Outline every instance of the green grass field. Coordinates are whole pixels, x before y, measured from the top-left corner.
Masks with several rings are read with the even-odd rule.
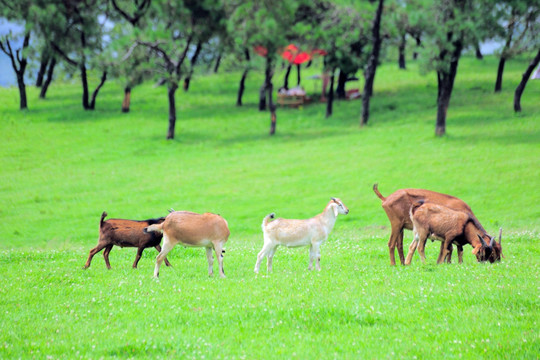
[[[369,126],[359,129],[360,101],[336,102],[332,118],[325,119],[325,105],[316,102],[297,109],[278,108],[277,136],[268,137],[270,114],[257,112],[257,93],[262,80],[261,72],[250,72],[243,107],[235,107],[239,72],[196,77],[189,92],[177,91],[177,139],[166,142],[167,116],[166,90],[149,84],[133,89],[131,113],[121,114],[122,84],[107,82],[98,98],[95,112],[81,110],[79,83],[53,83],[46,101],[38,101],[38,90],[28,87],[30,111],[19,112],[17,89],[0,89],[0,169],[0,326],[0,358],[244,358],[248,359],[319,358],[375,359],[388,358],[480,358],[537,359],[540,355],[540,265],[540,81],[530,80],[522,99],[523,112],[516,116],[512,109],[513,92],[529,59],[507,62],[502,94],[492,94],[498,61],[490,56],[483,61],[465,57],[461,62],[447,121],[447,137],[434,137],[436,75],[421,76],[412,62],[407,71],[398,71],[395,64],[383,64],[377,73]],[[427,243],[427,264],[422,264],[416,254],[410,267],[390,267],[388,253],[389,222],[371,188],[376,181],[384,195],[405,187],[425,188],[454,195],[466,200],[486,229],[494,235],[503,227],[503,262],[480,265],[466,246],[463,264],[435,265],[439,244]],[[168,256],[174,268],[162,267],[159,281],[152,279],[156,250],[147,248],[137,270],[130,268],[136,253],[134,248],[114,248],[110,256],[112,269],[108,271],[99,253],[88,270],[82,270],[90,249],[97,243],[99,217],[104,210],[115,218],[142,219],[166,215],[170,209],[218,213],[227,219],[231,231],[225,259],[226,279],[208,278],[205,250],[176,247]],[[351,211],[340,218],[322,249],[321,272],[308,272],[308,249],[277,249],[273,273],[253,274],[253,266],[262,244],[261,221],[271,211],[284,218],[308,218],[321,212],[331,196],[340,197]],[[315,70],[303,72],[305,88],[315,94],[321,84],[307,79]],[[282,85],[283,70],[276,75],[275,86]],[[412,232],[405,231],[405,244],[412,240]]]

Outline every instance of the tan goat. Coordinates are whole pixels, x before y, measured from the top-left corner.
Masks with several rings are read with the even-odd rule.
[[[500,229],[498,244],[493,237],[489,237],[489,245],[484,238],[485,234],[484,230],[479,228],[469,213],[462,211],[451,209],[445,206],[420,201],[413,204],[410,209],[410,215],[413,225],[413,229],[414,239],[410,246],[405,262],[405,264],[409,265],[417,247],[422,261],[425,262],[425,255],[424,251],[427,238],[442,241],[441,247],[437,263],[442,263],[451,251],[452,244],[457,245],[458,249],[459,262],[462,262],[463,245],[470,244],[473,248],[472,253],[476,256],[478,261],[488,261],[492,262],[499,261],[502,255],[502,248],[501,243],[502,229]]]
[[[225,277],[223,266],[223,261],[224,245],[228,239],[230,232],[226,220],[217,214],[207,213],[201,214],[184,211],[174,211],[168,215],[163,223],[149,226],[144,230],[147,232],[163,232],[163,243],[162,250],[157,257],[154,274],[156,278],[159,276],[159,269],[167,254],[177,243],[187,247],[205,247],[209,266],[208,270],[211,277],[213,274],[213,258],[212,249],[214,249],[219,265],[220,276]]]
[[[312,218],[305,220],[278,219],[271,221],[274,217],[273,213],[268,215],[263,219],[262,226],[264,237],[264,244],[262,250],[259,252],[254,270],[258,274],[262,259],[267,256],[267,271],[272,272],[272,260],[278,246],[297,247],[310,246],[310,253],[309,270],[313,270],[313,263],[316,259],[316,269],[320,271],[320,245],[325,242],[329,234],[333,228],[338,214],[348,214],[349,210],[340,199],[332,198],[322,213]]]

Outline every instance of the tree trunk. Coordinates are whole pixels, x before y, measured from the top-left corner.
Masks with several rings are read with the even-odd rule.
[[[242,106],[242,99],[245,88],[245,81],[247,77],[249,70],[247,69],[245,69],[242,76],[239,87],[238,93],[236,106]]]
[[[333,107],[334,89],[335,69],[332,69],[332,72],[330,78],[330,88],[327,102],[326,117],[327,118],[331,116],[333,112]]]
[[[479,60],[483,60],[483,53],[482,55],[480,47],[478,43],[476,43],[475,46],[475,50],[476,58]]]
[[[520,102],[522,94],[530,77],[532,73],[536,67],[540,62],[540,49],[535,57],[531,62],[525,72],[522,76],[522,79],[515,91],[514,98],[514,111],[518,112],[522,111]]]
[[[89,102],[88,82],[87,75],[86,67],[83,60],[80,66],[83,91],[82,100],[83,109],[88,110],[90,109]]]
[[[188,75],[184,80],[183,87],[183,89],[186,93],[189,89],[190,82],[191,76],[191,75]]]
[[[220,53],[217,58],[216,63],[214,69],[214,73],[217,73],[220,65],[222,55]]]
[[[186,93],[189,89],[190,81],[193,74],[194,69],[193,69],[195,65],[202,48],[202,43],[198,42],[196,49],[190,61],[191,63],[190,71],[189,73],[184,80],[184,84],[183,88]]]
[[[28,108],[27,102],[26,87],[25,83],[24,82],[24,78],[22,74],[17,73],[17,81],[19,90],[20,98],[20,109],[23,110]]]
[[[122,103],[122,106],[121,111],[124,113],[126,113],[130,111],[130,102],[131,88],[130,86],[126,86],[124,90],[124,99]]]
[[[167,136],[167,140],[172,139],[174,139],[175,133],[176,114],[175,99],[175,93],[178,87],[178,83],[172,83],[174,84],[169,84],[168,89],[169,116],[169,124]]]
[[[47,50],[44,50],[41,57],[40,66],[37,74],[36,83],[36,87],[40,87],[44,84],[43,83],[44,76],[47,70],[50,58]]]
[[[500,92],[502,88],[502,82],[505,63],[508,51],[510,49],[512,41],[514,30],[514,26],[515,22],[512,20],[508,26],[508,34],[506,40],[505,45],[502,51],[498,67],[497,77],[494,92]],[[514,11],[511,13],[514,14]]]
[[[289,76],[291,71],[292,65],[290,62],[289,65],[288,65],[284,80],[284,85],[283,87],[288,90],[289,89],[288,82]]]
[[[106,80],[107,76],[107,71],[102,72],[102,76],[99,84],[92,94],[91,103],[90,101],[89,108],[90,110],[94,110],[97,96],[101,88],[104,84]]]
[[[362,96],[362,118],[360,126],[363,126],[367,124],[369,118],[370,108],[369,110],[370,104],[370,98],[371,97],[366,94],[366,90],[364,88],[364,92]]]
[[[502,79],[504,70],[505,62],[506,60],[504,56],[501,56],[498,67],[497,76],[494,92],[500,92],[502,89]]]
[[[245,88],[245,81],[247,77],[248,73],[250,69],[249,63],[250,61],[250,56],[249,51],[246,47],[244,51],[245,52],[245,56],[247,63],[246,67],[243,73],[240,83],[238,93],[236,106],[242,106],[242,101],[243,95]]]
[[[45,81],[42,86],[41,89],[40,93],[39,98],[44,99],[45,99],[49,86],[52,81],[54,69],[56,64],[56,59],[54,56],[50,61],[48,67]]]
[[[259,111],[265,111],[266,109],[266,86],[266,79],[263,84],[260,88],[259,93]]]
[[[301,65],[299,64],[297,64],[297,86],[300,86],[301,80]]]
[[[276,130],[277,117],[276,112],[276,107],[273,101],[273,85],[271,81],[271,79],[268,88],[268,96],[269,108],[271,116],[271,128],[269,133],[270,135],[274,135]]]
[[[269,56],[266,58],[265,81],[265,87],[268,100],[269,109],[271,117],[271,125],[269,134],[274,136],[276,129],[277,118],[276,113],[276,107],[273,101],[273,89],[272,78],[273,74],[272,67],[272,62]]]
[[[448,72],[442,71],[437,71],[438,79],[438,87],[437,110],[437,116],[435,134],[438,136],[443,136],[446,132],[446,120],[447,112],[454,84],[463,45],[460,39],[454,42],[454,50],[451,57],[450,68]],[[442,55],[441,58],[445,58]]]
[[[363,102],[362,100],[363,108],[362,113],[361,126],[366,125],[369,118],[369,99],[373,93],[373,86],[382,40],[380,36],[380,28],[383,9],[384,4],[384,0],[379,0],[376,15],[373,23],[372,36],[373,47],[365,73],[365,82],[363,94]]]
[[[399,69],[401,69],[405,70],[406,68],[405,56],[406,40],[406,35],[404,32],[401,37],[400,43],[399,46],[399,60],[398,58]]]
[[[416,48],[414,52],[413,53],[413,58],[415,61],[418,57],[418,53],[416,49],[420,47],[421,47],[422,43],[421,41],[421,37],[419,36],[415,36],[414,38],[416,42]]]
[[[435,134],[438,136],[442,136],[445,135],[446,129],[446,117],[452,91],[448,76],[450,75],[439,72],[437,73],[439,80],[440,78],[438,91],[439,95],[437,101],[437,114]]]
[[[341,70],[338,77],[338,81],[336,89],[336,94],[338,99],[345,99],[346,97],[345,86],[348,76],[349,75]]]

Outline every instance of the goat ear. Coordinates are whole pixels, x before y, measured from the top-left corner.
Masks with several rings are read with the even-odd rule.
[[[487,246],[482,236],[478,234],[477,235],[479,238],[482,245],[482,247],[487,247]]]
[[[473,255],[477,255],[480,250],[480,247],[475,247],[472,251],[472,253]]]

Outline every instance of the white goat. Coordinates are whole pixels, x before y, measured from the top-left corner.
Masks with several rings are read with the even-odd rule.
[[[163,223],[151,225],[144,229],[145,232],[163,232],[163,244],[162,249],[157,257],[154,274],[156,278],[159,276],[159,269],[167,254],[175,245],[179,243],[185,246],[194,247],[205,247],[209,266],[208,270],[211,277],[213,274],[213,260],[212,249],[214,249],[219,265],[220,276],[225,277],[223,266],[223,247],[230,234],[226,220],[217,214],[207,213],[201,214],[184,211],[174,211],[168,215]]]
[[[327,238],[334,226],[338,214],[348,214],[349,210],[340,199],[332,198],[322,213],[312,218],[304,220],[295,220],[279,218],[270,222],[274,217],[273,213],[268,215],[263,219],[262,226],[264,237],[264,244],[262,249],[257,256],[257,261],[254,269],[255,273],[259,272],[260,264],[263,258],[267,255],[267,268],[268,272],[272,272],[272,260],[276,250],[279,245],[290,247],[295,247],[310,246],[310,255],[309,270],[313,270],[313,263],[316,259],[316,269],[320,271],[320,246]]]

